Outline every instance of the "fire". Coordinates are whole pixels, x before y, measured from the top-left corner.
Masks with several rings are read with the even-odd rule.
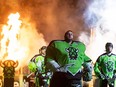
[[[38,34],[35,27],[37,27],[33,24],[35,23],[29,23],[26,18],[22,21],[21,19],[20,21],[20,14],[18,12],[14,14],[12,12],[8,17],[8,21],[6,25],[3,25],[1,32],[1,36],[0,51],[0,59],[1,57],[2,61],[7,60],[12,60],[17,61],[19,62],[19,66],[17,67],[20,67],[26,64],[31,57],[37,53],[38,53],[38,49],[43,45],[46,45],[46,43],[43,38],[42,34]],[[35,39],[32,39],[33,38]]]
[[[15,13],[17,14],[11,14],[8,16],[8,20],[7,25],[4,25],[2,29],[1,36],[2,34],[1,45],[1,52],[2,58],[7,59],[17,60],[20,56],[21,58],[20,53],[20,46],[18,45],[20,45],[18,40],[19,38],[19,32],[21,24],[22,23],[20,19],[19,21],[20,16],[19,13]],[[23,51],[22,52],[23,54]]]

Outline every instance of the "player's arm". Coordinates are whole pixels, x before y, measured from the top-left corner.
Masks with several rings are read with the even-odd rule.
[[[89,57],[84,54],[84,58],[83,69],[83,80],[86,81],[91,81],[92,77],[93,65],[92,61]]]
[[[106,78],[105,77],[102,73],[101,70],[102,66],[101,68],[100,61],[101,63],[100,56],[95,63],[94,66],[94,72],[96,76],[102,79]]]
[[[114,76],[116,79],[116,54],[114,54],[115,58],[115,65]]]
[[[47,48],[46,52],[45,61],[46,70],[49,71],[49,70],[54,72],[55,71],[60,67],[58,63],[57,63],[55,59],[56,57],[56,52],[57,54],[55,47],[55,43],[56,42],[52,41]]]
[[[83,80],[86,81],[90,81],[92,79],[92,75],[93,65],[92,61],[85,53],[86,48],[85,44],[82,43],[81,46],[81,55],[83,63]]]

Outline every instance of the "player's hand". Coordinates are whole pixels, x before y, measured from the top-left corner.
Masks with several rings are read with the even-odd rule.
[[[65,64],[64,66],[61,66],[58,68],[57,69],[58,72],[67,72],[69,67],[73,66],[75,64],[73,63],[69,64]]]
[[[116,79],[116,74],[115,75],[114,73],[113,78]]]
[[[67,70],[63,67],[61,67],[55,70],[58,72],[67,72]]]
[[[107,78],[102,74],[100,74],[100,78],[103,80]]]

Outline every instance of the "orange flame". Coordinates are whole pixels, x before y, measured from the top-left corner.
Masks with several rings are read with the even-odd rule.
[[[18,48],[20,48],[18,40],[19,36],[19,32],[21,24],[21,21],[19,19],[20,16],[19,13],[15,13],[17,14],[10,14],[8,17],[9,21],[8,19],[7,25],[4,25],[2,29],[1,36],[2,34],[1,45],[1,50],[2,54],[1,52],[3,58],[6,59],[8,59],[17,60],[17,59],[20,55],[19,56],[20,49]]]
[[[37,53],[38,53],[38,50],[42,45],[46,45],[46,42],[44,41],[43,36],[42,34],[38,34],[35,28],[35,25],[33,23],[29,23],[25,18],[24,21],[21,21],[20,18],[20,14],[18,12],[15,14],[11,14],[8,16],[8,20],[7,24],[2,27],[1,34],[1,41],[0,46],[1,44],[0,51],[0,59],[2,59],[2,61],[7,60],[12,60],[16,61],[17,59],[19,62],[19,66],[17,67],[25,65],[27,61],[28,59],[29,61],[29,56],[31,59],[31,57]],[[33,38],[35,39],[32,39]]]

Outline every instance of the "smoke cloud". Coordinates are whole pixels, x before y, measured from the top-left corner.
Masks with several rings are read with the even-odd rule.
[[[116,7],[116,1],[114,0],[93,0],[95,1],[91,1],[91,3],[89,3],[89,5],[86,10],[84,14],[84,16],[86,24],[89,28],[89,30],[90,28],[92,33],[91,38],[92,40],[88,47],[89,47],[88,53],[92,56],[90,57],[94,59],[94,63],[95,61],[95,60],[101,53],[105,52],[105,44],[108,42],[112,42],[114,46],[114,51],[113,49],[114,54],[116,51],[116,47],[115,49],[116,45],[115,43],[116,41],[116,23],[115,25],[116,21],[115,19],[116,17],[116,9],[115,11]]]
[[[65,31],[69,30],[69,29],[74,31],[76,33],[75,35],[76,39],[80,34],[80,32],[86,28],[84,25],[83,14],[87,5],[87,0],[53,0],[20,0],[16,0],[10,1],[12,0],[6,0],[8,1],[1,0],[0,4],[1,8],[1,12],[0,16],[2,20],[1,21],[2,23],[6,23],[7,19],[6,19],[8,15],[12,12],[16,12],[18,11],[21,15],[21,19],[27,18],[28,17],[30,21],[35,23],[36,27],[38,33],[42,33],[46,41],[48,42],[54,39],[62,39]]]

